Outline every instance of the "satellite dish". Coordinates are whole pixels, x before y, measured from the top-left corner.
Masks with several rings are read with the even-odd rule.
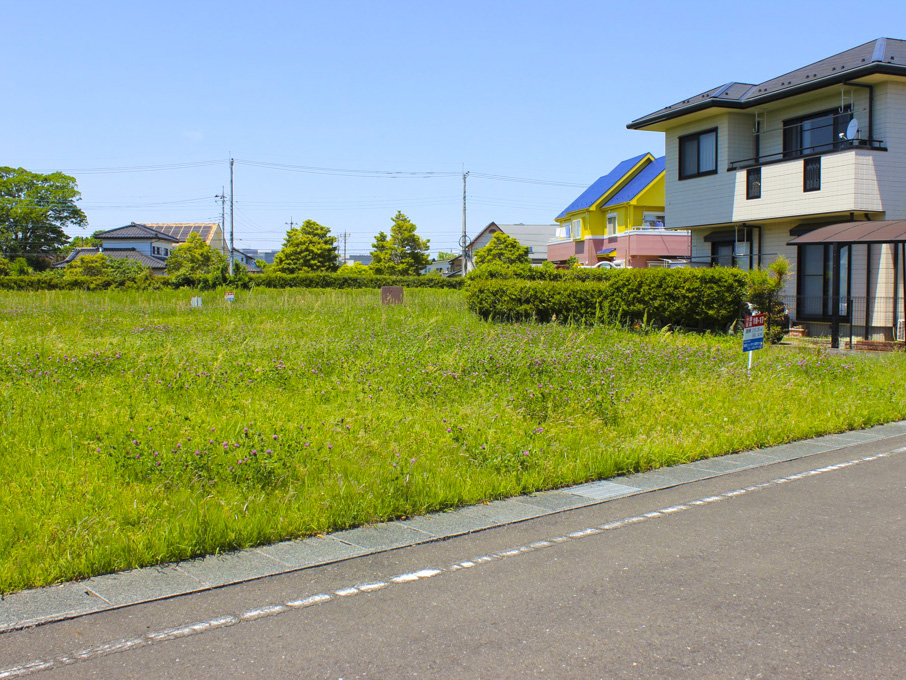
[[[857,138],[859,133],[859,123],[858,119],[854,118],[849,122],[845,132],[845,136],[847,140],[852,140]]]

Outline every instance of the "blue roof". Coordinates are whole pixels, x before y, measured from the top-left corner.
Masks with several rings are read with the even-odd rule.
[[[603,205],[610,206],[631,201],[643,191],[665,170],[666,160],[665,156],[656,159],[644,168],[610,199]]]
[[[645,153],[635,157],[622,161],[611,171],[597,180],[556,217],[558,219],[572,212],[589,208],[616,185],[636,165],[649,154]]]

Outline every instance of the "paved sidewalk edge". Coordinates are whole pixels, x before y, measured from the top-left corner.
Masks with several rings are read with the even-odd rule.
[[[14,593],[0,600],[0,634],[97,613],[209,590],[344,561],[348,559],[456,537],[667,488],[838,450],[848,446],[906,435],[906,419],[865,429],[848,431],[766,448],[714,457],[680,465],[455,509],[407,519],[391,521],[316,537],[290,541],[180,562],[138,569]]]

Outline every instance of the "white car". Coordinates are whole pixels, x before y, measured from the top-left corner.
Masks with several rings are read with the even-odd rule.
[[[601,261],[595,264],[583,268],[617,269],[621,269],[626,268],[625,264],[621,261]]]

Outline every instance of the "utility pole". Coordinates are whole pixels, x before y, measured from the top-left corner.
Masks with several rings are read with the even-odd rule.
[[[462,176],[463,182],[463,199],[462,222],[462,235],[461,239],[462,253],[462,276],[465,277],[467,273],[467,250],[468,242],[466,222],[466,179],[470,172],[463,172]]]
[[[295,224],[292,217],[291,217],[290,221],[288,224],[290,230],[293,229]]]
[[[234,259],[233,255],[234,251],[234,175],[233,171],[234,165],[234,159],[230,158],[230,181],[231,185],[230,202],[230,241],[229,264],[229,275],[233,277]]]
[[[343,242],[343,260],[345,264],[347,257],[347,240],[350,235],[352,235],[347,232],[343,232],[342,234],[339,234],[339,238],[341,238]]]
[[[221,242],[223,246],[223,250],[225,255],[227,250],[226,246],[225,231],[225,202],[226,198],[224,188],[223,186],[222,189],[221,194],[215,196],[216,199],[220,199],[221,203]]]

